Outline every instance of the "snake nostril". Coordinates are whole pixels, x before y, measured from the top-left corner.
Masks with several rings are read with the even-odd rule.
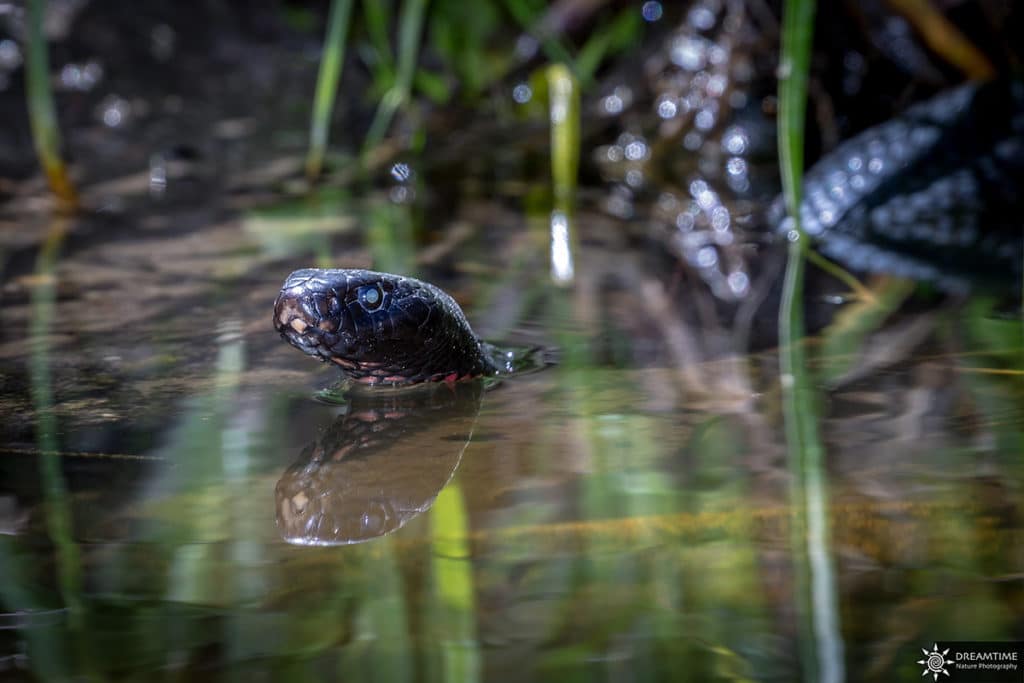
[[[274,327],[279,331],[291,330],[302,335],[312,324],[313,317],[307,309],[303,298],[299,292],[284,290],[279,295],[275,303],[274,314]]]

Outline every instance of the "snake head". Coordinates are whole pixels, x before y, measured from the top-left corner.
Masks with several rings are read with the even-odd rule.
[[[348,376],[359,383],[395,385],[429,381],[452,380],[481,375],[490,369],[482,348],[456,301],[437,287],[413,278],[365,270],[333,269],[301,269],[289,275],[275,302],[273,324],[284,339],[303,352],[336,365]]]

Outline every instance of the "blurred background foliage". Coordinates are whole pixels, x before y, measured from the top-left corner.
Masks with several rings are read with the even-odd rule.
[[[616,7],[613,3],[564,2],[554,4],[529,0],[507,0],[476,3],[470,8],[458,0],[362,2],[353,18],[351,0],[333,1],[314,113],[312,142],[307,163],[307,175],[317,177],[325,154],[325,132],[329,126],[331,110],[325,103],[336,96],[338,65],[346,60],[346,39],[351,21],[355,35],[351,52],[373,77],[364,94],[378,107],[362,145],[363,160],[382,142],[395,114],[401,108],[415,127],[417,101],[443,106],[457,97],[462,105],[472,107],[516,70],[539,69],[538,52],[550,63],[564,64],[584,88],[593,84],[598,67],[639,42],[644,21],[635,6]],[[292,15],[293,26],[309,26],[309,14]],[[543,78],[528,79],[539,87],[538,95],[544,95]],[[417,132],[411,132],[412,146],[417,147]],[[661,3],[649,3],[661,16]]]

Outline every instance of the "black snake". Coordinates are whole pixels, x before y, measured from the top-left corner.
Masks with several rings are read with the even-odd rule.
[[[821,159],[806,175],[800,212],[803,226],[826,255],[857,271],[880,271],[933,282],[943,289],[958,291],[976,283],[1011,282],[1019,294],[1024,245],[1020,196],[1024,180],[1024,82],[999,81],[986,84],[969,84],[944,93],[852,138]],[[476,336],[456,302],[437,287],[413,278],[366,270],[302,269],[289,275],[274,305],[274,326],[289,343],[322,361],[334,363],[352,380],[366,385],[396,385],[435,381],[454,381],[501,372],[502,354]],[[792,225],[777,201],[765,219],[772,229],[786,234]]]

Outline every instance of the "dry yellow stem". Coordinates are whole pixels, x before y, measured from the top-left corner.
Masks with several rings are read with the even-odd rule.
[[[894,9],[904,15],[922,36],[927,44],[932,50],[973,80],[987,80],[994,77],[995,70],[991,63],[963,34],[926,0],[888,0],[888,4]]]

